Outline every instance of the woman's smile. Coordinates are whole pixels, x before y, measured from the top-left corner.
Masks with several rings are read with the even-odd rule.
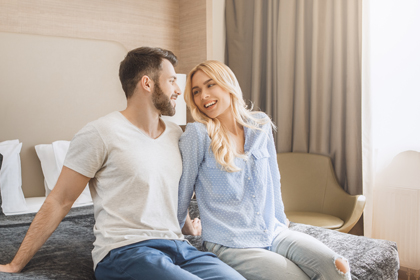
[[[206,109],[210,109],[210,107],[211,107],[217,103],[217,101],[215,100],[213,101],[211,101],[204,104],[204,106]]]

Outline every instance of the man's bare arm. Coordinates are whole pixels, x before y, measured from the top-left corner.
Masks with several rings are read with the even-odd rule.
[[[5,272],[16,273],[21,271],[35,254],[52,234],[69,211],[74,202],[82,192],[90,178],[82,175],[64,166],[58,180],[56,185],[47,198],[31,224],[25,237],[20,247],[13,260],[8,264],[4,265],[0,265],[0,272]]]

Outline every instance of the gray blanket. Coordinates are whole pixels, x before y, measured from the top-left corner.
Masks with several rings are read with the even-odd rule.
[[[52,235],[20,274],[12,274],[0,273],[0,279],[89,279],[94,279],[93,268],[93,263],[91,257],[91,252],[94,240],[93,231],[94,220],[93,215],[93,206],[88,207],[74,208],[70,212]],[[35,214],[25,214],[27,215],[9,216],[0,216],[0,263],[4,264],[11,261],[23,239]]]
[[[93,211],[92,207],[73,208],[50,238],[24,269],[21,274],[10,274],[0,273],[0,279],[94,279],[91,251],[93,247],[94,238],[92,229],[94,224]],[[309,234],[313,236],[349,260],[353,279],[360,280],[386,280],[397,279],[399,264],[397,248],[394,242],[373,239],[341,233],[316,227],[300,224],[291,224],[291,229]],[[13,216],[8,217],[0,215],[0,263],[6,263],[12,259],[24,237],[34,215],[28,213],[27,215]],[[200,237],[186,236],[193,245],[202,250]],[[194,201],[189,211],[193,218],[199,214]]]

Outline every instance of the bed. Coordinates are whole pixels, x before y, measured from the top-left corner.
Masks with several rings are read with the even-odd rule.
[[[46,243],[20,274],[0,274],[0,279],[94,279],[92,268],[93,264],[90,253],[93,248],[92,244],[94,240],[92,229],[94,222],[92,205],[84,207],[73,208]],[[396,243],[384,240],[378,240],[342,233],[335,231],[307,225],[292,223],[290,229],[306,233],[318,239],[340,254],[349,259],[351,269],[352,279],[359,280],[386,280],[397,279],[399,264]],[[0,250],[0,264],[9,261],[15,254],[35,214],[26,214],[18,217],[14,216],[8,217],[0,215],[0,229],[1,233]],[[203,250],[200,237],[186,236],[190,243],[200,250]],[[190,213],[193,218],[199,215],[196,201],[192,200],[190,207]]]
[[[0,85],[0,142],[17,139],[21,149],[19,153],[19,172],[21,172],[21,182],[19,186],[25,207],[7,215],[0,213],[0,263],[7,263],[12,259],[18,249],[35,214],[42,203],[48,190],[43,167],[35,149],[36,145],[49,145],[59,140],[70,141],[74,134],[87,123],[113,111],[124,109],[125,99],[117,76],[119,64],[127,52],[123,46],[115,42],[22,34],[4,33],[0,32],[0,71],[2,78]],[[0,273],[0,279],[94,279],[91,255],[94,238],[92,229],[94,224],[93,207],[80,205],[73,208],[50,238],[19,275]],[[399,266],[397,246],[394,242],[366,238],[301,224],[292,224],[290,229],[310,234],[350,260],[353,279],[397,279]],[[187,239],[201,251],[201,238],[188,236]],[[193,200],[189,209],[193,218],[199,215],[196,203]],[[5,173],[0,173],[2,179]]]

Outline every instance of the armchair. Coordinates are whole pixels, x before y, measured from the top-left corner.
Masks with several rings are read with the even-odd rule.
[[[337,181],[333,167],[330,158],[326,156],[304,153],[278,153],[277,159],[281,177],[282,196],[285,207],[285,211],[288,218],[291,222],[307,224],[335,230],[348,233],[357,222],[362,214],[366,201],[365,196],[361,195],[352,196],[346,193],[341,187]]]

